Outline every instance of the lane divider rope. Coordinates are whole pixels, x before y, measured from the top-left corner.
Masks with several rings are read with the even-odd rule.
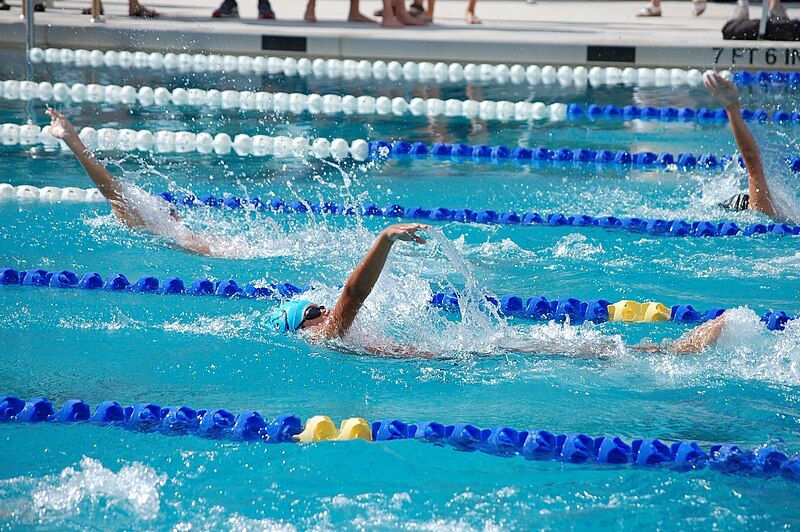
[[[416,160],[432,158],[439,161],[532,165],[560,165],[578,163],[656,168],[684,171],[724,167],[735,157],[731,155],[680,153],[642,151],[632,153],[625,150],[598,150],[586,148],[536,148],[438,143],[430,144],[420,142],[355,139],[349,142],[340,138],[335,139],[256,135],[219,133],[158,130],[143,130],[83,127],[79,131],[79,136],[89,150],[170,153],[191,153],[223,155],[233,153],[239,156],[333,159],[339,161],[351,158],[357,161],[389,159]],[[49,149],[68,149],[63,142],[51,135],[49,125],[0,123],[0,145],[25,147],[39,145]],[[791,172],[800,173],[800,156],[784,158]],[[739,166],[745,168],[742,156],[736,156]]]
[[[782,477],[790,481],[800,481],[800,460],[770,445],[747,449],[734,445],[714,444],[704,448],[695,441],[683,440],[669,444],[654,438],[635,438],[628,441],[613,435],[593,437],[580,433],[554,433],[538,429],[519,430],[502,425],[486,428],[467,423],[445,424],[433,421],[406,423],[398,419],[379,420],[369,423],[366,419],[356,417],[343,420],[338,429],[330,417],[322,415],[312,416],[304,425],[299,417],[290,413],[283,413],[268,421],[257,411],[246,411],[235,414],[223,409],[196,409],[186,406],[161,406],[151,403],[140,403],[125,407],[117,401],[106,401],[97,405],[93,414],[89,403],[76,399],[69,400],[56,412],[51,402],[42,396],[25,401],[14,396],[0,397],[0,423],[87,423],[141,432],[171,435],[192,435],[208,439],[259,442],[270,444],[354,440],[381,442],[407,439],[447,446],[462,452],[480,452],[507,458],[519,456],[536,461],[557,461],[576,464],[594,464],[627,465],[635,467],[669,467],[679,472],[709,468],[723,473],[763,477]]]
[[[237,209],[247,208],[284,214],[302,214],[307,213],[341,215],[356,215],[399,219],[521,226],[545,225],[555,227],[561,226],[621,230],[653,236],[674,237],[725,237],[741,235],[747,237],[765,234],[780,236],[800,236],[800,225],[752,223],[742,229],[735,221],[696,221],[631,218],[619,218],[611,216],[595,217],[587,214],[569,215],[561,213],[540,214],[534,211],[518,214],[514,211],[451,209],[446,207],[426,208],[419,206],[405,207],[395,204],[379,207],[373,203],[355,206],[342,203],[296,200],[287,203],[282,198],[275,198],[265,202],[257,197],[241,198],[230,194],[197,196],[191,193],[174,193],[166,191],[158,195],[170,203],[187,207],[205,207]],[[37,187],[30,185],[19,185],[15,187],[7,183],[0,183],[0,200],[11,199],[24,201],[71,202],[102,202],[106,200],[96,188],[86,189],[75,187]]]
[[[504,64],[447,63],[382,61],[261,56],[172,53],[110,50],[106,51],[62,48],[32,48],[28,54],[32,63],[62,64],[96,68],[115,67],[186,72],[208,72],[283,75],[288,77],[307,76],[350,79],[362,79],[452,82],[488,82],[537,85],[611,85],[700,86],[704,73],[696,69],[634,68],[601,67],[536,65]],[[743,71],[732,73],[726,70],[721,73],[742,85],[757,83],[773,85],[800,86],[800,72]]]
[[[79,136],[88,149],[106,151],[136,151],[162,153],[191,153],[225,155],[232,153],[242,156],[289,158],[306,158],[313,157],[323,159],[332,158],[339,161],[352,157],[356,161],[366,161],[370,156],[369,143],[363,139],[348,141],[338,138],[331,140],[324,138],[309,139],[297,137],[236,134],[232,137],[225,133],[212,134],[207,132],[196,133],[185,131],[158,130],[154,131],[110,128],[95,129],[90,126],[79,129]],[[27,146],[42,145],[46,148],[68,150],[65,144],[51,134],[49,124],[42,127],[32,124],[7,124],[0,124],[0,145],[11,146]]]
[[[641,151],[632,153],[626,150],[613,150],[584,148],[550,148],[542,146],[537,148],[477,145],[438,143],[431,145],[420,142],[375,140],[368,143],[369,153],[373,159],[391,158],[398,159],[417,159],[431,157],[441,160],[485,162],[503,163],[510,162],[539,165],[545,164],[594,163],[602,165],[630,165],[653,168],[659,167],[677,170],[713,169],[725,166],[735,158],[741,168],[746,168],[742,156],[724,155],[718,156],[708,153],[702,154]],[[800,157],[785,157],[785,162],[794,173],[800,172]]]
[[[34,100],[62,102],[66,101],[163,107],[168,105],[282,113],[343,114],[480,118],[484,120],[519,121],[534,121],[633,120],[678,121],[711,124],[724,124],[728,121],[725,109],[694,108],[620,106],[591,104],[585,107],[576,103],[552,103],[521,101],[466,100],[430,98],[426,99],[362,95],[358,97],[351,95],[258,92],[191,88],[140,87],[76,83],[70,86],[64,83],[5,80],[0,82],[3,98],[10,100]],[[800,125],[800,112],[777,109],[773,111],[742,109],[742,115],[746,121],[768,122],[780,125]]]
[[[97,272],[89,272],[79,276],[70,270],[50,271],[39,269],[18,271],[12,268],[0,269],[0,285],[14,285],[47,287],[61,289],[79,289],[91,291],[149,293],[175,295],[214,295],[228,298],[237,297],[277,300],[284,300],[314,290],[313,285],[300,287],[288,282],[266,284],[259,281],[253,281],[242,287],[233,279],[215,281],[205,278],[198,278],[188,283],[177,277],[170,277],[161,282],[154,276],[143,275],[133,283],[122,273],[108,275],[105,279]],[[695,310],[692,305],[675,305],[670,308],[661,303],[649,301],[644,303],[628,300],[622,300],[613,304],[603,299],[584,301],[573,298],[565,298],[549,300],[544,296],[525,298],[515,295],[506,295],[498,297],[485,296],[486,303],[493,305],[502,316],[538,321],[553,321],[575,325],[590,321],[597,324],[610,321],[631,323],[636,322],[663,322],[670,321],[682,324],[697,324],[716,318],[725,312],[724,308],[715,307],[703,312]],[[433,293],[430,303],[434,307],[453,313],[459,312],[459,293],[452,291]],[[796,318],[784,311],[768,311],[761,317],[769,330],[784,330],[787,323]]]
[[[5,80],[0,82],[4,99],[12,100],[34,100],[78,103],[82,102],[163,107],[168,105],[253,111],[300,114],[307,112],[314,114],[334,114],[440,116],[508,120],[543,120],[560,121],[567,119],[567,105],[562,103],[546,104],[542,102],[474,100],[419,98],[405,99],[401,97],[340,95],[330,94],[278,93],[245,91],[188,88],[142,87],[76,83],[70,86],[62,83]]]
[[[243,198],[228,194],[219,197],[212,195],[197,196],[191,193],[174,194],[166,190],[158,195],[170,203],[190,207],[224,207],[232,209],[247,208],[286,214],[307,213],[372,216],[400,219],[429,220],[448,222],[529,226],[534,225],[585,227],[594,227],[606,229],[618,229],[655,236],[680,237],[696,237],[751,236],[769,233],[780,236],[800,235],[800,226],[776,223],[765,224],[753,223],[742,229],[733,221],[718,222],[652,219],[604,217],[596,217],[586,214],[568,216],[561,213],[541,214],[534,212],[518,214],[514,211],[499,212],[492,210],[451,209],[446,207],[424,208],[420,206],[405,207],[395,204],[379,207],[371,202],[359,207],[326,201],[294,200],[288,203],[279,197],[264,202],[259,197]],[[0,185],[0,197],[2,197],[2,185]]]

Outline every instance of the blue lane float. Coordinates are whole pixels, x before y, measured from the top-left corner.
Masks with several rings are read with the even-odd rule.
[[[580,325],[586,322],[598,324],[613,321],[609,310],[622,302],[614,304],[607,300],[601,299],[585,301],[574,298],[549,299],[544,296],[525,297],[513,294],[493,298],[488,297],[487,302],[494,305],[500,314],[508,318],[520,318],[532,321],[567,323],[571,325]],[[647,313],[647,306],[659,306],[652,302],[644,304],[636,303],[640,315],[636,318],[614,321],[639,322],[669,321],[680,324],[697,325],[721,316],[727,310],[720,307],[713,307],[703,311],[697,310],[691,305],[674,305],[664,309],[664,315],[659,319]],[[775,311],[769,310],[760,317],[767,329],[773,331],[784,331],[787,324],[798,317],[783,311]],[[430,305],[448,312],[459,313],[459,294],[454,291],[435,292]]]
[[[227,194],[220,197],[212,195],[196,196],[190,193],[176,193],[165,191],[158,195],[172,204],[188,207],[199,207],[228,208],[232,210],[246,208],[285,214],[303,214],[308,213],[353,216],[379,217],[420,221],[434,221],[516,226],[591,227],[612,230],[619,230],[659,237],[713,237],[754,236],[768,234],[780,236],[791,236],[800,235],[800,225],[791,225],[780,223],[752,223],[742,228],[735,221],[723,221],[719,222],[654,219],[631,218],[618,218],[611,216],[596,217],[588,214],[569,215],[562,213],[541,214],[537,212],[518,213],[514,211],[474,210],[465,208],[453,209],[446,207],[425,208],[417,205],[406,207],[396,204],[380,207],[370,202],[360,207],[326,201],[295,200],[287,202],[279,198],[263,201],[259,197],[241,198]]]
[[[573,120],[631,120],[635,119],[647,121],[678,122],[693,122],[709,124],[721,124],[729,121],[725,108],[655,107],[650,106],[642,107],[631,105],[622,106],[589,104],[585,106],[577,103],[571,103],[566,106],[566,116]],[[747,122],[771,123],[785,125],[800,125],[800,112],[792,112],[780,109],[770,111],[763,109],[741,109],[742,118]]]
[[[104,278],[97,272],[85,273],[79,277],[69,270],[51,271],[36,269],[19,271],[12,268],[1,268],[0,273],[0,285],[38,286],[64,289],[72,288],[90,291],[97,290],[112,292],[122,292],[167,294],[214,295],[228,298],[236,296],[258,298],[285,299],[312,289],[308,286],[302,288],[286,282],[263,285],[254,281],[242,287],[233,279],[213,281],[206,278],[197,278],[188,284],[178,277],[169,277],[160,282],[157,277],[145,275],[140,277],[133,283],[122,273],[110,274]]]
[[[653,438],[634,438],[629,442],[616,435],[591,436],[581,433],[553,433],[539,429],[520,430],[502,425],[483,428],[468,423],[446,424],[433,421],[406,423],[398,419],[377,420],[370,423],[362,418],[352,418],[343,422],[338,431],[327,416],[314,416],[304,425],[299,417],[290,413],[281,413],[269,421],[257,411],[230,412],[223,409],[197,409],[182,405],[164,407],[151,403],[142,403],[126,406],[116,401],[106,401],[97,405],[93,413],[89,403],[76,399],[68,400],[57,411],[48,399],[40,396],[26,401],[14,396],[0,396],[0,422],[26,424],[40,423],[101,425],[139,432],[186,436],[191,435],[207,439],[273,444],[360,439],[375,442],[410,440],[449,447],[462,452],[480,452],[506,458],[520,456],[529,461],[556,461],[574,464],[589,464],[640,467],[668,467],[677,471],[689,471],[709,468],[723,473],[759,477],[780,477],[793,482],[800,481],[800,463],[798,455],[791,455],[771,445],[747,449],[734,445],[715,444],[704,448],[695,441],[677,441],[669,443]],[[328,425],[327,430],[312,430],[319,424]],[[347,430],[355,426],[363,430]]]
[[[61,289],[79,289],[89,291],[121,292],[172,295],[216,296],[226,298],[241,297],[282,301],[312,290],[312,285],[300,286],[287,282],[265,284],[261,282],[252,281],[241,287],[233,278],[214,281],[205,278],[197,278],[188,283],[177,277],[170,277],[161,282],[157,277],[144,275],[131,283],[125,275],[120,273],[108,275],[105,279],[97,272],[86,273],[80,276],[68,270],[49,272],[43,269],[18,271],[12,268],[1,268],[0,273],[0,285],[40,286]],[[513,294],[496,297],[485,296],[485,302],[495,307],[499,314],[507,318],[516,318],[534,321],[552,321],[577,325],[587,322],[598,324],[614,320],[609,311],[622,304],[639,316],[614,321],[641,322],[668,321],[681,324],[698,324],[716,318],[726,311],[722,307],[713,307],[704,311],[697,310],[691,305],[678,304],[668,308],[654,302],[642,304],[630,301],[621,301],[614,304],[604,299],[584,301],[574,298],[549,299],[544,296],[525,297]],[[446,312],[459,313],[459,294],[454,291],[441,291],[433,294],[430,304]],[[770,310],[763,314],[761,319],[769,330],[784,330],[789,321],[796,319],[795,315],[782,311]]]
[[[368,143],[370,157],[374,160],[391,159],[410,160],[428,158],[458,162],[513,164],[540,166],[559,166],[575,164],[593,164],[632,167],[642,169],[670,168],[675,170],[688,171],[703,169],[718,169],[726,166],[735,159],[740,167],[744,169],[744,162],[741,156],[726,155],[661,152],[657,153],[648,151],[631,153],[625,150],[613,150],[581,148],[516,147],[437,143],[432,145],[421,142],[374,140]],[[788,156],[784,158],[789,168],[796,173],[800,172],[800,156]]]
[[[760,71],[739,71],[733,72],[732,81],[739,86],[746,86],[757,85],[763,88],[772,89],[797,89],[800,85],[800,72],[792,72]]]

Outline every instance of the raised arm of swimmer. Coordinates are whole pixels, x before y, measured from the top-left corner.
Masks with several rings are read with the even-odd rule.
[[[359,265],[352,273],[345,284],[341,294],[323,329],[326,335],[330,337],[341,337],[349,329],[366,299],[370,294],[383,269],[392,246],[397,240],[412,241],[422,244],[426,243],[425,239],[416,232],[427,230],[427,226],[419,224],[396,224],[385,229],[378,237]]]
[[[125,190],[123,186],[87,148],[78,135],[73,125],[65,115],[51,108],[46,113],[51,117],[50,132],[53,136],[62,140],[71,150],[99,190],[108,201],[117,218],[129,226],[135,228],[141,227],[153,232],[146,222],[141,212],[134,203],[125,196]],[[213,255],[207,243],[196,233],[184,227],[173,235],[169,235],[179,246],[189,251],[203,255]],[[173,208],[169,213],[175,221],[179,220],[177,212]]]
[[[393,244],[398,240],[409,241],[425,244],[426,240],[416,233],[428,229],[428,225],[413,224],[395,224],[385,229],[378,237],[359,265],[352,273],[345,284],[337,302],[332,310],[307,300],[294,300],[284,303],[270,315],[269,322],[276,332],[292,333],[305,328],[312,337],[328,339],[341,337],[348,331],[365,301],[372,291],[384,267]],[[369,353],[387,356],[407,357],[416,356],[429,357],[431,353],[421,352],[408,346],[386,345],[364,349]]]
[[[53,136],[62,140],[69,147],[88,175],[103,195],[109,202],[113,211],[120,220],[132,227],[144,227],[144,222],[138,212],[125,197],[123,187],[83,143],[69,119],[62,113],[49,107],[46,112],[51,117],[50,132]]]
[[[707,74],[704,78],[704,84],[718,102],[723,105],[726,111],[733,134],[739,150],[743,157],[748,174],[748,194],[746,200],[746,205],[732,205],[728,206],[738,210],[749,209],[761,212],[771,217],[776,216],[765,175],[758,146],[749,129],[745,123],[741,114],[738,89],[733,83],[715,72]],[[724,204],[733,203],[730,200]]]

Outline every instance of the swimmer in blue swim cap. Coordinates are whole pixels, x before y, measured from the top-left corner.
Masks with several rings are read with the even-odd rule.
[[[317,325],[321,322],[323,313],[326,313],[326,308],[320,305],[316,305],[307,300],[300,300],[296,301],[290,301],[281,305],[277,310],[270,315],[269,321],[276,332],[285,333],[295,332],[300,329]]]
[[[392,225],[383,230],[358,266],[352,273],[345,284],[337,302],[331,310],[307,300],[290,301],[282,305],[270,315],[269,322],[276,331],[282,333],[290,333],[303,330],[320,339],[340,338],[347,332],[380,276],[392,247],[398,240],[425,244],[427,240],[417,233],[427,230],[429,226],[416,223]]]
[[[358,266],[352,273],[345,284],[337,302],[331,309],[305,299],[286,302],[277,308],[268,318],[270,324],[277,333],[288,334],[302,331],[306,339],[311,341],[341,338],[347,333],[378,280],[394,243],[399,240],[425,244],[426,240],[417,232],[428,230],[427,224],[395,224],[384,229]],[[669,353],[678,355],[697,353],[716,342],[722,330],[726,316],[724,314],[686,333],[677,340],[658,345],[644,343],[632,347],[637,351]],[[399,357],[434,358],[434,354],[409,345],[385,344],[368,346],[362,345],[354,351],[378,355]],[[502,346],[506,351],[531,352],[545,351],[549,354],[563,354],[557,350],[551,351],[554,347],[539,343],[530,345]]]
[[[99,191],[107,200],[117,218],[130,227],[144,229],[154,234],[168,237],[184,250],[203,255],[214,256],[220,254],[214,252],[206,239],[180,222],[179,214],[173,206],[160,198],[152,196],[153,204],[158,205],[157,211],[169,216],[153,216],[154,212],[148,212],[132,198],[128,187],[113,176],[85,145],[68,118],[60,112],[48,107],[46,112],[51,117],[50,134],[63,141],[69,147]]]

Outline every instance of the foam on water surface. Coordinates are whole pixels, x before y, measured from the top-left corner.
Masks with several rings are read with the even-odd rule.
[[[77,465],[63,469],[59,474],[45,476],[41,478],[23,477],[0,480],[1,491],[15,494],[14,504],[7,507],[8,513],[3,518],[25,522],[31,520],[43,525],[67,524],[83,514],[103,516],[117,514],[116,519],[130,519],[130,523],[145,523],[158,518],[162,504],[162,489],[168,477],[139,462],[124,465],[116,472],[104,466],[99,460],[84,456]]]

